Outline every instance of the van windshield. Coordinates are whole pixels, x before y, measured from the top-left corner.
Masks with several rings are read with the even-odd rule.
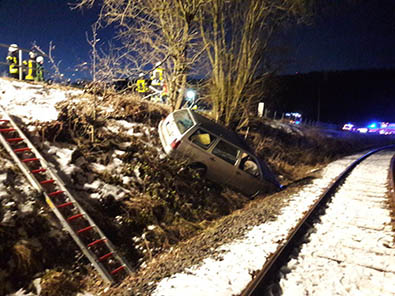
[[[182,134],[194,125],[194,124],[187,110],[182,110],[177,112],[176,112],[173,114],[176,125],[180,132]]]

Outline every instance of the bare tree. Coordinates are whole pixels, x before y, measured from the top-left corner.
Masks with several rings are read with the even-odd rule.
[[[91,26],[92,30],[92,38],[90,39],[88,35],[88,33],[86,33],[86,38],[88,43],[91,47],[91,71],[92,79],[94,83],[96,82],[97,66],[98,54],[97,49],[97,45],[100,40],[98,37],[98,35],[97,31],[100,25],[100,22],[96,22]]]
[[[215,119],[229,125],[235,122],[238,127],[247,125],[251,106],[264,95],[261,87],[269,72],[265,64],[267,60],[269,47],[274,31],[291,19],[302,20],[306,15],[305,7],[314,0],[135,0],[103,0],[100,18],[109,25],[116,25],[119,30],[117,36],[122,43],[122,50],[127,51],[125,57],[130,67],[142,72],[150,70],[157,61],[167,70],[165,78],[169,91],[169,100],[174,110],[180,108],[183,97],[183,90],[186,84],[187,76],[192,74],[196,68],[207,75],[207,95],[213,104],[213,111]],[[77,7],[92,6],[96,0],[79,0]],[[204,58],[208,61],[208,65],[194,67],[205,51]]]
[[[278,28],[293,17],[300,19],[306,16],[306,7],[307,1],[299,0],[212,0],[205,6],[205,10],[199,11],[200,30],[211,70],[207,85],[207,91],[213,105],[213,114],[216,120],[228,125],[235,125],[240,128],[248,124],[250,108],[258,100],[264,96],[262,86],[269,72],[265,64],[268,55],[273,34]]]
[[[47,58],[48,58],[48,60],[51,65],[52,73],[50,76],[52,78],[56,81],[62,81],[63,79],[63,75],[60,70],[60,67],[61,61],[56,62],[53,53],[56,47],[53,43],[54,42],[50,41],[48,50],[48,54],[43,50],[34,42],[33,41],[32,49],[35,49],[38,53]]]
[[[117,36],[123,45],[123,49],[128,53],[124,58],[129,59],[130,66],[142,72],[146,72],[153,68],[156,63],[160,63],[166,70],[164,77],[168,87],[170,103],[174,109],[180,108],[187,78],[187,74],[191,72],[193,63],[197,60],[202,51],[198,49],[201,43],[197,42],[199,37],[198,30],[198,23],[196,17],[201,6],[205,4],[208,0],[158,0],[154,1],[144,0],[104,0],[102,4],[102,13],[100,18],[109,25],[115,25],[119,29]],[[79,0],[77,7],[92,6],[96,0]]]

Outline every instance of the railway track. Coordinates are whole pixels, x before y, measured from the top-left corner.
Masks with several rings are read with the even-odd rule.
[[[393,170],[395,166],[394,146],[372,151],[353,162],[318,199],[293,230],[289,234],[285,243],[268,259],[263,267],[240,295],[390,295],[395,295],[395,254],[394,235],[391,224],[388,193],[388,187],[394,184]],[[390,188],[389,193],[394,195],[394,188]]]

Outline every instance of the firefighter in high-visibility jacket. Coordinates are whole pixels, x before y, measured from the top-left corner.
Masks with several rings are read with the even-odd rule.
[[[148,86],[145,78],[143,73],[141,73],[140,75],[139,73],[139,78],[136,83],[136,91],[143,94],[147,92],[148,90]]]
[[[25,80],[31,81],[35,80],[37,72],[36,54],[34,51],[30,51],[29,54],[29,59],[28,61],[24,61],[23,63],[25,67],[24,69],[25,71]]]
[[[163,87],[163,83],[164,79],[163,80],[164,69],[160,67],[160,62],[159,62],[155,64],[155,68],[152,72],[151,79],[151,85],[153,86],[157,89],[161,89]]]
[[[155,66],[154,70],[153,70],[150,78],[151,84],[150,84],[159,94],[155,95],[154,98],[155,99],[163,103],[166,103],[168,94],[167,93],[167,87],[164,81],[164,69],[160,67],[161,63],[162,62],[159,62],[155,64]]]
[[[43,67],[44,59],[42,56],[38,56],[36,59],[36,74],[35,81],[44,81],[44,71]]]
[[[9,65],[9,69],[8,73],[9,77],[16,78],[18,79],[19,77],[19,63],[18,52],[18,48],[17,44],[12,44],[9,46],[8,53],[6,59]]]

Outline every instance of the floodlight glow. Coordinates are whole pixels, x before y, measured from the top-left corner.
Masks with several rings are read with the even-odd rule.
[[[194,100],[196,96],[196,92],[193,90],[188,90],[186,93],[186,97],[191,100]]]

